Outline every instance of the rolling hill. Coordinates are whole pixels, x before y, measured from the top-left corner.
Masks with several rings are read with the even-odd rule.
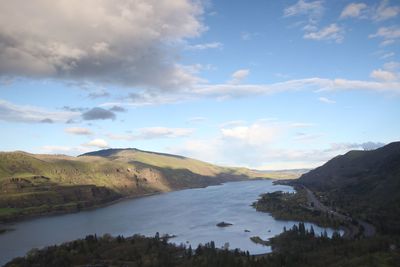
[[[343,155],[334,158],[322,166],[302,175],[297,182],[298,182],[310,188],[321,195],[322,199],[329,200],[328,204],[344,211],[349,212],[357,217],[370,221],[382,232],[387,233],[400,233],[400,142],[394,142],[375,150],[367,151],[351,151]]]
[[[231,168],[218,166],[197,160],[180,156],[134,149],[108,149],[88,153],[75,157],[60,155],[48,155],[32,154],[24,152],[0,152],[0,220],[7,220],[34,215],[58,212],[70,212],[111,202],[124,197],[132,197],[155,193],[195,187],[202,187],[218,184],[222,182],[258,178],[269,178],[282,177],[281,173],[262,173],[244,168]],[[285,173],[283,177],[287,178],[296,174]]]

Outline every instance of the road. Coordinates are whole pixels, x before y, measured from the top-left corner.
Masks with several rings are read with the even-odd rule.
[[[306,191],[308,204],[315,209],[325,213],[331,214],[342,221],[348,222],[346,227],[344,237],[349,238],[354,238],[358,235],[360,231],[359,227],[352,224],[353,218],[337,212],[328,207],[321,203],[317,197],[316,197],[312,191],[303,185],[303,187]],[[356,220],[360,226],[361,225],[365,230],[361,233],[365,237],[370,237],[375,235],[376,231],[375,227],[371,224],[361,220],[357,219]]]

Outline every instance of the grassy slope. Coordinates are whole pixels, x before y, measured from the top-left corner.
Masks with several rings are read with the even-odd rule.
[[[0,219],[11,219],[18,215],[22,216],[54,212],[62,212],[78,210],[82,208],[98,205],[126,196],[139,196],[151,193],[168,191],[194,187],[202,187],[227,181],[255,178],[277,178],[281,175],[275,172],[271,174],[258,172],[244,168],[235,168],[221,167],[193,159],[179,156],[150,152],[133,149],[118,149],[114,150],[104,150],[86,154],[78,157],[72,157],[61,155],[36,155],[23,152],[0,152]]]

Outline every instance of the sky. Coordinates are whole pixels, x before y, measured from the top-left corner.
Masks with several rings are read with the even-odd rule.
[[[108,148],[131,148],[183,155],[217,164],[263,169],[315,168],[335,156],[354,149],[371,150],[400,139],[400,1],[288,0],[283,1],[173,0],[127,0],[123,1],[101,0],[58,0],[4,1],[0,0],[0,151],[22,150],[33,153],[65,154],[75,156],[85,152]]]

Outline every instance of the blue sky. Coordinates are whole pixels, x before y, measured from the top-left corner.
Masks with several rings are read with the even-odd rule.
[[[29,1],[0,2],[0,151],[22,150],[34,153],[60,153],[70,155],[111,147],[129,147],[184,155],[219,164],[265,169],[308,168],[320,165],[332,157],[352,149],[372,149],[400,139],[400,5],[398,1],[246,1],[224,1],[154,0],[126,1],[116,4],[112,1]]]

